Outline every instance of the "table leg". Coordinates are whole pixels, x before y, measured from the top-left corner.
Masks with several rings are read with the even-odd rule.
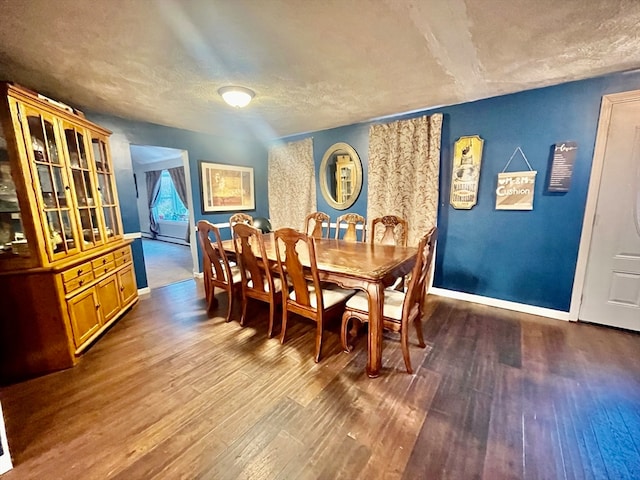
[[[368,357],[366,371],[368,376],[372,378],[379,376],[382,364],[383,319],[384,286],[380,283],[371,283],[367,285],[367,291],[369,303],[369,321],[368,344]]]

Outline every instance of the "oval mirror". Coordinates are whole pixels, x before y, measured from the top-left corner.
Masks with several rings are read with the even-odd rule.
[[[342,210],[349,208],[354,204],[360,193],[362,185],[362,165],[359,157],[355,149],[348,144],[343,142],[339,142],[328,148],[324,155],[319,168],[320,180],[320,189],[325,200],[335,209]]]

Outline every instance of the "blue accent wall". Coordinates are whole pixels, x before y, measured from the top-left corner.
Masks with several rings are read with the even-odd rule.
[[[457,105],[390,117],[379,122],[386,122],[438,112],[443,113],[440,188],[440,201],[438,213],[439,239],[435,268],[434,285],[440,288],[562,311],[569,311],[601,100],[604,94],[640,89],[640,72],[616,74]],[[268,218],[267,174],[267,147],[259,142],[223,138],[95,114],[89,116],[93,121],[114,131],[111,145],[155,145],[188,150],[196,220],[204,218],[215,223],[228,221],[229,213],[203,215],[200,209],[199,160],[255,167],[256,209],[247,213]],[[453,144],[460,136],[477,135],[485,139],[477,205],[470,210],[454,210],[449,203]],[[497,177],[518,145],[522,150],[537,173],[533,211],[495,211],[495,192]],[[353,146],[362,160],[364,179],[362,192],[349,211],[366,215],[367,203],[368,142],[370,122],[283,138],[284,142],[313,136],[314,160],[317,169],[326,150],[336,142],[346,142]],[[550,162],[552,145],[562,141],[576,141],[579,146],[570,189],[567,193],[548,193],[545,188]],[[126,232],[140,230],[132,196],[133,186],[129,153],[114,152],[114,161]],[[344,212],[331,208],[323,198],[317,184],[317,207],[335,218]],[[508,171],[527,170],[523,160],[516,155]],[[146,279],[138,278],[138,287],[146,286]]]
[[[569,311],[602,95],[640,88],[640,72],[617,74],[473,102],[385,118],[382,123],[439,112],[443,113],[440,185],[440,202],[438,212],[439,240],[436,259],[434,285],[440,288],[562,311]],[[455,210],[449,204],[453,144],[460,136],[477,135],[484,139],[484,147],[477,205],[470,210]],[[497,178],[518,145],[522,148],[533,169],[537,171],[533,211],[507,211],[495,209],[495,193]],[[364,178],[363,191],[351,210],[366,216],[368,133],[370,122],[286,138],[292,141],[312,135],[314,143],[314,157],[317,169],[327,148],[337,142],[347,142],[355,148],[363,162]],[[553,144],[563,141],[577,141],[578,149],[570,190],[565,193],[550,193],[545,190]],[[318,209],[327,212],[334,218],[342,213],[328,206],[317,188]],[[522,157],[517,154],[507,171],[522,171],[528,169]]]

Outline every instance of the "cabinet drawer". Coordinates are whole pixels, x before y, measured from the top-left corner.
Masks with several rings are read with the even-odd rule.
[[[115,269],[116,265],[115,262],[111,261],[111,262],[105,264],[101,264],[95,268],[94,268],[93,272],[96,279],[102,276]]]
[[[118,257],[116,258],[115,263],[116,267],[117,267],[126,263],[130,263],[132,260],[131,255],[128,251],[125,256]]]
[[[131,255],[131,250],[129,246],[127,246],[114,251],[113,253],[117,262],[119,258],[127,257],[127,255],[130,259]]]
[[[92,273],[92,266],[90,261],[85,263],[77,266],[66,271],[62,273],[63,282],[66,283],[74,278],[78,278],[87,273]]]
[[[93,280],[93,271],[89,271],[83,274],[78,277],[72,277],[67,280],[64,280],[64,273],[63,276],[65,292],[69,293],[85,285]]]
[[[103,256],[92,261],[92,268],[97,271],[100,271],[102,267],[109,263],[114,261],[114,253],[110,253]]]

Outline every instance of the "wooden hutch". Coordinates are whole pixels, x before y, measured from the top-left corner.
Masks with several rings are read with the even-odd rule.
[[[0,83],[0,382],[4,383],[73,366],[83,351],[130,307],[137,301],[137,290],[129,240],[123,240],[123,231],[108,142],[110,132],[86,120],[83,114],[65,105],[13,84]]]

